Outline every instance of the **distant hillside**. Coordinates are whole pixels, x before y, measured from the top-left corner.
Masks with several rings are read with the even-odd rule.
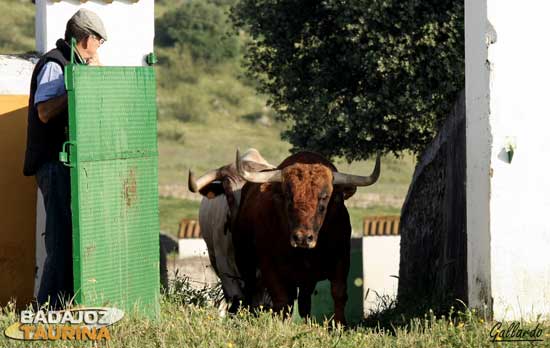
[[[14,54],[27,53],[35,50],[34,30],[35,31],[34,21],[35,5],[29,0],[0,0],[0,11],[3,15],[0,24],[0,54]]]
[[[246,34],[225,33],[231,29],[227,23],[227,11],[234,0],[156,0],[157,33],[156,52],[159,58],[157,68],[159,124],[159,178],[162,192],[169,196],[192,198],[185,188],[188,168],[192,168],[197,174],[233,161],[237,146],[242,150],[254,146],[272,163],[277,164],[288,155],[289,144],[280,140],[280,132],[286,126],[276,121],[273,111],[265,106],[266,97],[258,94],[254,88],[254,82],[245,77],[241,66]],[[407,191],[415,163],[413,156],[406,156],[400,160],[390,157],[383,159],[381,180],[376,185],[360,190],[354,198],[356,205],[376,204],[399,207]],[[0,54],[23,53],[34,49],[34,6],[30,0],[0,0],[0,10],[7,14],[0,23]],[[357,162],[350,165],[336,160],[338,170],[366,175],[372,170],[373,162]]]

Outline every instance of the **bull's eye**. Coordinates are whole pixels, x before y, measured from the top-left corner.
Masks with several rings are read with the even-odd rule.
[[[325,207],[325,206],[320,204],[318,207],[318,211],[322,213],[323,211],[324,213]]]

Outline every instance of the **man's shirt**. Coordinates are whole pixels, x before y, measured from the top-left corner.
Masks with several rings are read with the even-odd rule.
[[[66,92],[64,81],[63,68],[55,62],[47,62],[37,76],[37,89],[35,94],[34,105],[36,106],[38,103],[46,101],[65,94]]]

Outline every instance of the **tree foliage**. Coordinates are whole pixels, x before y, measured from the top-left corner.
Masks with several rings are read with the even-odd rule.
[[[398,154],[404,150],[421,151],[433,137],[438,126],[450,110],[458,93],[464,86],[463,0],[303,0],[242,0],[233,7],[231,17],[236,27],[247,30],[253,39],[247,46],[246,61],[247,71],[260,82],[261,90],[270,96],[270,103],[284,119],[292,121],[290,129],[282,135],[294,145],[294,150],[308,149],[320,152],[327,156],[344,156],[349,160],[364,159],[377,152]]]
[[[226,59],[235,58],[239,53],[239,41],[237,35],[228,35],[234,33],[224,11],[224,1],[218,0],[205,1],[201,0],[190,0],[182,3],[174,9],[167,12],[156,21],[156,43],[164,47],[179,46],[190,51],[193,59],[215,64],[219,63]]]
[[[5,13],[0,21],[0,54],[15,54],[28,53],[35,50],[34,29],[34,20],[35,6],[29,1],[4,0],[0,2],[0,13]]]

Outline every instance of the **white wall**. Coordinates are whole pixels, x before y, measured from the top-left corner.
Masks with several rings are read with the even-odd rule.
[[[196,257],[208,257],[208,250],[204,239],[200,238],[188,238],[184,239],[179,239],[178,242],[179,254],[179,258]]]
[[[465,52],[466,64],[465,68],[466,76],[466,167],[467,244],[468,303],[471,307],[480,307],[490,305],[491,291],[490,243],[489,178],[491,150],[491,132],[489,122],[489,69],[487,65],[487,44],[486,31],[487,27],[486,10],[486,0],[465,0]]]
[[[490,121],[493,139],[491,158],[493,174],[491,181],[491,275],[495,317],[508,319],[521,318],[534,318],[537,314],[550,313],[550,198],[550,107],[549,102],[550,64],[550,44],[548,46],[550,2],[546,0],[487,0],[488,18],[497,32],[497,42],[489,47],[489,59],[492,65],[490,94],[491,98],[491,114]],[[503,150],[507,138],[517,145],[511,164]]]
[[[550,10],[550,3],[545,0],[466,0],[466,80],[467,144],[467,217],[469,305],[480,306],[493,300],[494,319],[534,319],[537,314],[550,314],[550,223],[546,216],[550,210],[550,181],[546,178],[550,170],[550,138],[548,134],[550,127],[550,107],[548,103],[548,82],[550,78],[550,49],[546,41],[550,26],[546,18]],[[515,144],[516,148],[511,163],[504,149],[507,143]],[[487,35],[489,21],[496,35]]]
[[[0,55],[0,95],[28,95],[30,88],[30,81],[36,60],[32,61],[15,56]]]
[[[388,296],[393,299],[397,297],[398,281],[399,270],[400,252],[400,236],[369,236],[363,238],[363,296],[364,302],[363,306],[365,315],[369,315],[370,311],[377,310],[380,303],[379,296]]]
[[[73,14],[80,8],[87,8],[97,13],[101,18],[106,28],[108,39],[101,47],[99,51],[100,59],[103,65],[118,66],[138,66],[145,65],[144,57],[149,53],[153,52],[154,28],[154,0],[140,0],[135,3],[127,1],[114,0],[111,4],[96,0],[91,0],[84,3],[72,0],[63,0],[59,2],[53,2],[49,0],[36,0],[36,47],[39,52],[44,53],[55,47],[56,40],[64,37],[66,23]]]

